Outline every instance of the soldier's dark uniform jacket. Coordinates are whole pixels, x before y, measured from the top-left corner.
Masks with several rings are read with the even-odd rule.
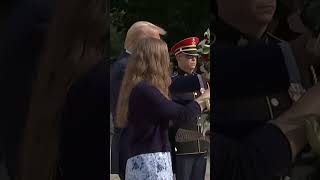
[[[209,144],[202,138],[203,139],[200,138],[195,141],[183,142],[175,142],[174,150],[176,155],[191,154],[207,153],[208,149]],[[183,105],[185,105],[192,101],[201,94],[200,89],[192,91],[183,93],[171,93],[171,97],[173,101]],[[199,122],[197,121],[192,121],[194,122],[187,123],[180,126],[178,127],[181,129],[191,130],[197,132],[201,133],[201,125],[197,123]],[[186,76],[188,75],[184,71],[179,68],[177,68],[177,70],[173,73],[172,78],[173,81],[180,76]],[[197,73],[193,73],[194,77],[195,76],[199,75]],[[197,120],[201,120],[201,116],[197,117],[200,118]],[[176,127],[176,131],[178,130]]]
[[[214,68],[213,74],[214,78],[212,88],[214,92],[213,100],[214,104],[213,109],[214,118],[213,125],[213,131],[235,138],[240,138],[251,132],[252,128],[257,126],[277,117],[292,105],[305,91],[306,85],[300,77],[299,69],[296,63],[290,48],[283,41],[266,32],[260,40],[252,40],[246,37],[235,29],[219,20],[214,26],[214,33],[216,36],[216,41],[212,49]],[[287,175],[284,169],[279,175]]]
[[[241,33],[235,29],[219,20],[214,27],[214,33],[216,37],[212,54],[215,68],[213,74],[214,78],[213,85],[215,109],[214,131],[235,136],[239,135],[238,131],[244,132],[257,123],[264,123],[269,120],[274,119],[291,106],[293,102],[293,98],[289,93],[290,85],[299,86],[293,94],[297,95],[303,92],[299,71],[291,52],[286,43],[275,37],[269,33],[265,33],[259,40],[248,39]],[[220,86],[216,92],[214,86]],[[220,75],[215,77],[215,73]],[[232,119],[232,123],[227,121]],[[225,59],[233,59],[231,61]],[[256,61],[260,61],[259,65]],[[241,123],[242,127],[238,127]],[[242,122],[247,121],[247,123]]]
[[[208,142],[205,142],[206,138],[202,133],[206,129],[204,125],[205,120],[202,114],[190,123],[180,124],[179,125],[173,124],[169,131],[169,136],[171,144],[173,161],[173,171],[175,172],[177,180],[194,179],[205,179],[206,164],[207,160]],[[195,88],[195,86],[191,89],[185,90],[184,92],[172,91],[170,88],[170,96],[174,102],[184,105],[201,95],[205,88],[205,83],[202,79],[200,74],[194,73],[187,73],[180,69],[178,64],[177,69],[173,72],[172,79],[172,83],[176,83],[177,80],[187,76],[196,77],[193,79],[199,79],[200,88]],[[178,42],[170,49],[170,53],[176,57],[183,55],[188,56],[182,59],[178,58],[177,61],[195,61],[194,58],[199,56],[197,49],[197,45],[199,41],[199,37],[189,37]],[[192,85],[191,81],[184,84],[186,85],[180,84],[181,88],[187,85]]]

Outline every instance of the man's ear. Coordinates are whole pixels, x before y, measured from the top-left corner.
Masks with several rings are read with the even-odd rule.
[[[177,54],[175,57],[176,60],[179,61],[180,61],[181,57],[180,59],[181,55],[182,54]]]
[[[176,59],[178,60],[179,59],[180,61],[181,57],[182,59],[183,53],[180,52],[180,53],[176,55]]]

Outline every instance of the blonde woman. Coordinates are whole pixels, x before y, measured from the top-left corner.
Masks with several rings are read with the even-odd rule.
[[[125,172],[125,180],[155,179],[164,179],[168,180],[173,179],[172,167],[170,153],[170,145],[168,136],[169,120],[171,120],[175,123],[184,123],[187,121],[195,120],[204,108],[204,100],[210,97],[210,89],[206,90],[203,95],[188,104],[184,106],[177,104],[170,100],[169,95],[169,88],[171,81],[169,70],[170,63],[167,45],[164,41],[154,38],[146,38],[139,41],[131,56],[125,73],[120,92],[116,110],[116,126],[124,129],[120,141],[120,171]]]

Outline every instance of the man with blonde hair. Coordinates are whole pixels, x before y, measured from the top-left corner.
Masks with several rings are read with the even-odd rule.
[[[147,37],[152,37],[160,39],[160,35],[166,35],[166,31],[160,27],[157,26],[149,22],[145,21],[138,21],[131,26],[127,32],[125,41],[124,46],[125,49],[130,52],[132,51],[133,47],[135,47],[135,46],[139,39]]]
[[[114,115],[116,111],[116,106],[125,69],[127,65],[129,56],[133,51],[138,41],[144,38],[151,37],[160,39],[162,35],[166,35],[166,31],[164,29],[146,21],[138,21],[131,26],[127,32],[125,41],[124,46],[124,50],[113,65],[112,64],[110,75],[110,110],[113,120],[115,119]],[[203,88],[204,81],[202,76],[195,76],[186,76],[173,79],[170,87],[170,92],[188,92],[199,89]],[[119,140],[121,132],[121,128],[114,127],[114,133],[112,137],[111,154],[111,174],[119,174],[120,179],[124,179],[124,174],[120,174],[119,173]]]
[[[116,62],[112,65],[110,75],[111,92],[110,97],[110,103],[111,113],[114,114],[120,88],[124,73],[128,60],[128,58],[136,45],[136,44],[140,39],[148,37],[152,37],[160,39],[160,35],[166,35],[166,31],[160,27],[157,26],[149,22],[145,21],[139,21],[137,22],[136,22],[131,26],[127,32],[125,41],[124,46],[124,50],[118,58]]]

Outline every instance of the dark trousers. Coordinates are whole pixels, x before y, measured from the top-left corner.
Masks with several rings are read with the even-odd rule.
[[[120,148],[119,150],[120,143],[121,129],[115,128],[114,129],[114,133],[112,137],[111,152],[111,173],[114,174],[118,174],[119,172],[119,154]]]
[[[125,180],[125,174],[121,173],[120,172],[119,177],[121,180]]]
[[[115,128],[114,127],[114,132],[112,137],[111,148],[111,173],[114,174],[118,174],[121,180],[125,180],[125,172],[122,172],[120,169],[120,159],[119,155],[120,149],[120,138],[122,130],[123,129]]]
[[[176,180],[204,180],[205,178],[206,167],[207,159],[207,155],[205,154],[195,154],[193,155],[176,155]]]

